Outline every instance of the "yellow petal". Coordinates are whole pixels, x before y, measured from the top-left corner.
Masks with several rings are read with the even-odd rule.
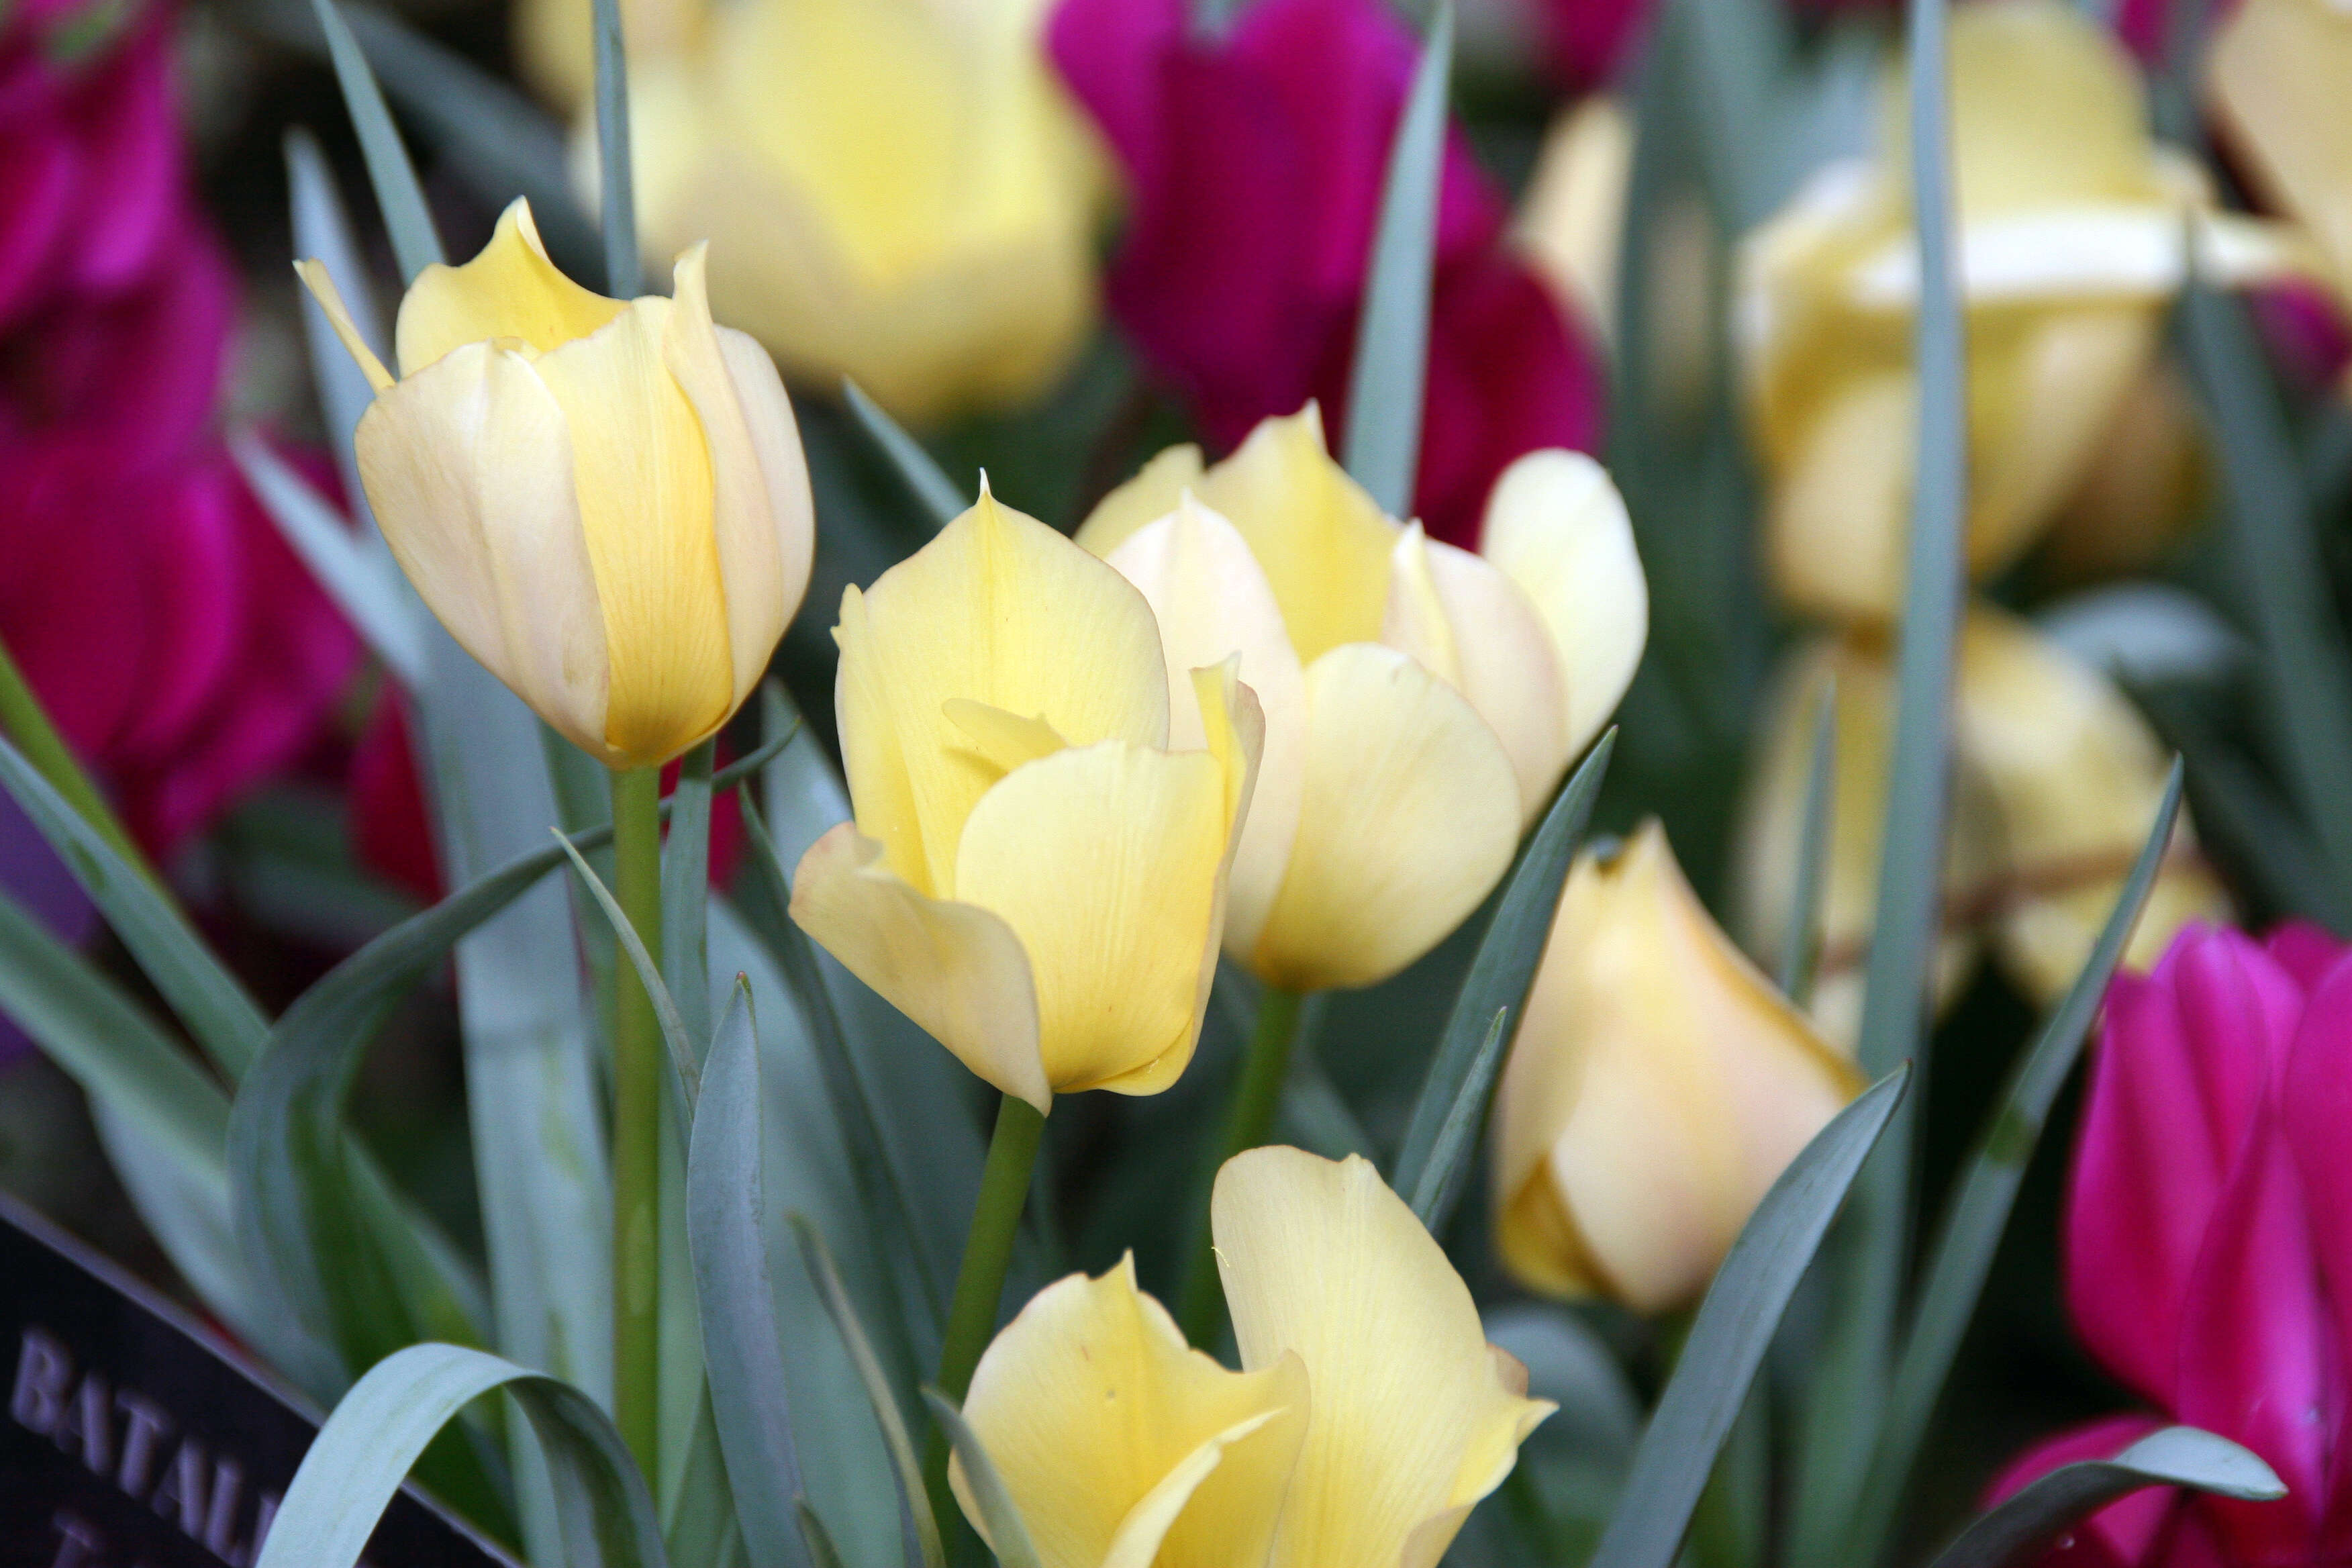
[[[1633,162],[1633,132],[1631,118],[1612,96],[1596,92],[1559,116],[1548,132],[1521,206],[1517,228],[1518,243],[1559,299],[1571,307],[1579,323],[1604,345],[1613,338],[1617,306],[1616,279],[1626,193]]]
[[[1182,1072],[1198,1037],[1205,954],[1213,955],[1220,935],[1221,886],[1229,827],[1225,771],[1209,752],[1167,752],[1121,741],[1063,751],[1013,770],[978,800],[964,825],[954,884],[957,899],[999,916],[1018,937],[1034,980],[1045,1079],[1059,1093],[1101,1087],[1139,1093],[1158,1092]]]
[[[883,865],[882,847],[845,822],[822,836],[804,854],[793,876],[791,916],[815,942],[996,1089],[1048,1112],[1052,1096],[1038,1049],[1038,1011],[1027,960],[1011,926],[998,915],[971,905],[926,897]]]
[[[520,354],[474,343],[383,391],[362,416],[355,439],[362,480],[383,532],[402,569],[454,637],[567,739],[603,755],[608,680],[604,614],[583,531],[573,484],[573,447],[563,411],[531,365]]]
[[[2310,229],[2333,267],[2339,294],[2352,279],[2352,129],[2343,113],[2342,87],[2352,68],[2352,19],[2323,0],[2246,0],[2221,25],[2208,58],[2210,96],[2219,119],[2252,181],[2273,204],[2289,212]]]
[[[712,733],[735,708],[735,683],[714,518],[716,479],[711,449],[693,404],[665,362],[677,303],[650,297],[633,303],[604,328],[539,356],[533,366],[562,406],[572,435],[582,526],[603,603],[611,679],[604,754],[618,765],[646,765],[667,761]],[[739,489],[746,479],[737,467],[732,482]]]
[[[1392,581],[1381,642],[1412,657],[1456,689],[1493,730],[1511,760],[1519,790],[1523,824],[1540,813],[1562,776],[1568,762],[1565,686],[1554,641],[1527,595],[1509,578],[1480,557],[1441,542],[1429,541],[1417,522],[1402,533],[1392,557]]]
[[[1527,1284],[1563,1295],[1602,1289],[1640,1311],[1655,1312],[1695,1300],[1780,1171],[1861,1086],[1853,1070],[1730,943],[1690,891],[1654,819],[1606,864],[1588,852],[1573,868],[1496,1098],[1496,1235],[1500,1254]]]
[[[1388,555],[1398,528],[1327,453],[1318,408],[1311,403],[1297,416],[1264,420],[1234,453],[1204,474],[1195,490],[1201,500],[1228,519],[1242,534],[1265,573],[1301,662],[1309,663],[1339,644],[1378,639],[1387,595]]]
[[[373,389],[380,395],[393,384],[394,380],[371,348],[358,328],[324,264],[315,259],[296,261],[296,272],[320,307],[333,331],[366,376]]]
[[[571,281],[550,261],[531,218],[527,199],[519,198],[502,214],[490,242],[473,260],[455,268],[441,264],[429,265],[411,284],[398,312],[395,341],[401,374],[409,376],[464,343],[512,338],[542,353],[596,331],[621,313],[625,303],[599,295]]]
[[[866,593],[845,595],[836,694],[845,770],[861,829],[886,844],[893,869],[920,890],[944,895],[955,887],[958,849],[973,804],[1003,776],[946,715],[944,703],[958,697],[1044,722],[1075,747],[1116,739],[1157,748],[1167,743],[1170,689],[1157,626],[1144,597],[1115,571],[1049,528],[999,503],[984,489],[979,502],[914,555],[886,572]]]
[[[1276,904],[1247,963],[1263,979],[1299,991],[1374,984],[1425,953],[1473,910],[1508,868],[1520,826],[1519,789],[1509,758],[1493,731],[1459,694],[1412,658],[1377,644],[1349,644],[1325,654],[1307,669],[1307,742],[1298,827]]]
[[[1185,495],[1172,511],[1132,533],[1108,553],[1108,562],[1142,592],[1157,619],[1171,687],[1170,743],[1176,750],[1202,745],[1202,709],[1192,695],[1192,672],[1239,654],[1238,678],[1254,690],[1265,718],[1264,753],[1233,869],[1225,942],[1235,953],[1247,953],[1265,924],[1284,874],[1298,819],[1307,731],[1304,676],[1263,573],[1233,524]]]
[[[1043,1290],[996,1336],[975,1370],[963,1413],[995,1464],[1047,1568],[1230,1568],[1264,1562],[1307,1420],[1310,1394],[1303,1365],[1293,1356],[1250,1373],[1231,1373],[1186,1343],[1164,1308],[1136,1287],[1131,1255],[1100,1278],[1071,1275]],[[958,1468],[952,1476],[967,1513],[979,1521]]]
[[[1200,447],[1189,443],[1166,448],[1150,458],[1135,476],[1110,492],[1097,503],[1075,535],[1076,542],[1096,554],[1107,558],[1141,529],[1174,511],[1185,491],[1197,489],[1204,468]]]
[[[814,521],[806,468],[791,406],[772,363],[751,339],[712,326],[704,279],[706,247],[698,246],[678,258],[663,346],[664,362],[692,407],[709,448],[713,487],[713,524],[723,596],[730,669],[730,713],[763,675],[779,639],[804,594],[813,553]]]
[[[1360,1156],[1336,1163],[1289,1148],[1265,1147],[1230,1159],[1217,1176],[1212,1208],[1218,1261],[1244,1369],[1257,1371],[1295,1354],[1304,1364],[1313,1405],[1269,1568],[1388,1568],[1393,1564],[1434,1565],[1460,1521],[1444,1521],[1491,1491],[1508,1474],[1524,1436],[1555,1407],[1506,1384],[1466,1287],[1418,1220]]]

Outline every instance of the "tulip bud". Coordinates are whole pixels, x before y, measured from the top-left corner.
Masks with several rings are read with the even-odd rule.
[[[812,937],[995,1087],[1046,1111],[1054,1093],[1097,1088],[1155,1094],[1181,1076],[1197,1040],[1224,920],[1227,876],[1264,738],[1258,701],[1225,660],[1183,672],[1192,746],[1171,749],[1171,677],[1150,606],[1118,574],[1045,525],[997,503],[984,486],[979,503],[866,590],[845,589],[838,627],[837,721],[856,821],[835,826],[807,850],[795,875],[791,915]]]
[[[358,465],[370,504],[396,560],[453,637],[569,740],[615,769],[660,764],[716,732],[753,688],[806,588],[813,547],[812,500],[793,415],[772,364],[751,339],[710,321],[699,247],[677,259],[675,299],[608,300],[569,281],[550,262],[524,201],[517,200],[473,262],[426,268],[405,294],[397,321],[397,381],[361,338],[320,263],[298,268],[378,393],[357,428]]]
[[[636,66],[630,79],[635,192],[645,245],[656,255],[706,237],[713,246],[713,306],[768,345],[792,375],[831,389],[846,374],[901,419],[922,424],[1031,400],[1053,384],[1085,342],[1096,319],[1096,228],[1108,184],[1094,132],[1064,93],[1042,53],[1042,7],[1029,0],[940,4],[889,0],[743,0],[713,7],[698,41]],[[583,154],[593,154],[593,123],[584,115],[577,128]]]
[[[1531,1289],[1559,1297],[1605,1293],[1644,1313],[1675,1309],[1698,1297],[1763,1194],[1790,1160],[1862,1086],[1853,1069],[1740,954],[1696,899],[1654,819],[1608,861],[1588,850],[1572,868],[1496,1100],[1496,1231],[1498,1252],[1512,1274]]]
[[[1077,536],[1139,587],[1154,610],[1172,671],[1233,657],[1265,707],[1266,743],[1260,781],[1234,871],[1227,951],[1263,979],[1296,991],[1371,984],[1425,953],[1478,904],[1507,868],[1518,837],[1605,721],[1633,673],[1646,632],[1646,591],[1622,501],[1598,464],[1566,451],[1529,454],[1505,473],[1489,502],[1483,551],[1475,555],[1398,525],[1328,456],[1317,408],[1264,422],[1232,457],[1204,470],[1197,448],[1166,451],[1101,503]],[[1180,733],[1187,732],[1187,693],[1171,695]]]

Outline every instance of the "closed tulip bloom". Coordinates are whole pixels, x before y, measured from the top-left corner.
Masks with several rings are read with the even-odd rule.
[[[1232,1372],[1187,1344],[1168,1312],[1136,1287],[1131,1258],[1097,1279],[1076,1274],[1044,1289],[996,1338],[980,1362],[963,1412],[1001,1475],[1045,1568],[1435,1568],[1475,1503],[1505,1479],[1526,1436],[1555,1406],[1526,1396],[1526,1369],[1486,1342],[1469,1291],[1422,1224],[1360,1156],[1337,1163],[1286,1147],[1265,1147],[1231,1159],[1217,1175],[1213,1205],[1217,1253],[1244,1370]],[[952,1479],[968,1515],[986,1531],[959,1465]]]
[[[1102,502],[1076,536],[1139,586],[1156,612],[1172,672],[1239,654],[1241,675],[1265,705],[1265,756],[1234,870],[1226,950],[1265,981],[1297,991],[1371,984],[1422,956],[1474,909],[1506,870],[1519,836],[1612,710],[1637,665],[1646,632],[1646,586],[1622,501],[1598,464],[1563,450],[1529,454],[1507,470],[1488,503],[1482,552],[1474,554],[1390,520],[1328,455],[1317,408],[1265,421],[1228,459],[1205,469],[1197,447],[1171,447]],[[1192,733],[1192,698],[1180,689],[1170,699],[1179,733]]]
[[[2140,84],[2127,56],[2091,18],[2057,0],[1997,0],[1955,12],[1950,39],[1958,271],[1966,310],[1970,480],[1966,563],[1979,579],[2014,560],[2081,483],[2126,396],[2153,363],[2166,303],[2183,280],[2187,214],[2198,213],[2199,264],[2208,278],[2231,280],[2276,276],[2304,265],[2301,249],[2274,226],[2215,213],[2202,172],[2149,140]],[[1840,618],[1891,620],[1900,607],[1916,428],[1911,315],[1917,284],[1899,64],[1890,81],[1878,155],[1828,165],[1781,212],[1744,240],[1737,310],[1753,426],[1771,488],[1765,548],[1775,585],[1791,606]]]
[[[842,599],[835,707],[854,816],[809,847],[795,876],[791,914],[812,937],[996,1088],[1046,1111],[1053,1093],[1097,1088],[1144,1095],[1168,1088],[1191,1060],[1210,989],[1225,910],[1227,874],[1263,740],[1259,703],[1224,659],[1172,673],[1186,691],[1190,729],[1171,743],[1171,676],[1150,607],[1126,580],[1055,531],[997,502],[983,488],[980,501],[913,556]]]
[[[607,300],[568,280],[551,263],[522,200],[504,214],[488,247],[463,267],[430,266],[407,290],[396,321],[397,381],[365,346],[320,262],[299,268],[377,392],[356,433],[361,479],[393,554],[453,637],[569,740],[616,770],[662,763],[716,732],[752,689],[806,589],[813,546],[812,500],[793,415],[772,364],[751,339],[711,323],[699,247],[677,259],[674,299]]]
[[[714,308],[765,342],[791,374],[831,388],[846,374],[901,419],[920,424],[1022,402],[1046,391],[1085,342],[1096,316],[1095,246],[1108,180],[1093,133],[1054,79],[1042,50],[1040,0],[745,0],[713,8],[696,44],[653,58],[631,74],[635,189],[645,242],[652,254],[709,237]]]
[[[1790,1161],[1862,1087],[1853,1068],[1740,953],[1698,902],[1675,861],[1661,826],[1650,820],[1609,860],[1588,850],[1572,868],[1496,1100],[1496,1238],[1501,1260],[1528,1288],[1555,1296],[1607,1295],[1643,1313],[1688,1305],[1702,1292],[1756,1205]]]

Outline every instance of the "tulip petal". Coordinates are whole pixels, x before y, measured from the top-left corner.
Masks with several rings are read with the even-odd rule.
[[[2339,289],[2352,272],[2352,136],[2341,113],[2342,83],[2352,62],[2352,24],[2324,0],[2252,0],[2235,8],[2219,29],[2208,58],[2212,102],[2223,129],[2260,193],[2305,224],[2335,266]]]
[[[1141,591],[1156,615],[1171,689],[1170,745],[1177,750],[1205,744],[1202,707],[1193,695],[1191,672],[1239,654],[1238,676],[1255,693],[1264,716],[1265,746],[1232,874],[1224,942],[1237,954],[1249,952],[1272,910],[1297,829],[1304,779],[1307,715],[1304,675],[1269,586],[1244,540],[1229,521],[1185,495],[1173,511],[1133,532],[1107,556],[1111,564]]]
[[[1198,487],[1204,468],[1200,447],[1189,443],[1165,448],[1145,463],[1135,476],[1108,493],[1095,507],[1075,535],[1076,541],[1094,553],[1106,559],[1141,529],[1174,511],[1184,493]]]
[[[1515,1463],[1519,1442],[1555,1407],[1511,1388],[1490,1350],[1470,1293],[1435,1241],[1362,1157],[1334,1163],[1290,1148],[1264,1147],[1228,1160],[1216,1179],[1212,1206],[1217,1257],[1244,1369],[1260,1370],[1294,1354],[1304,1363],[1313,1402],[1270,1568],[1419,1568],[1437,1563],[1459,1521],[1451,1518],[1497,1487]]]
[[[575,500],[572,444],[564,413],[532,365],[520,354],[478,343],[460,348],[381,394],[360,420],[355,442],[361,475],[379,524],[399,564],[455,638],[573,743],[603,756],[608,679],[604,616]]]
[[[943,895],[953,889],[967,816],[1002,775],[946,715],[944,703],[959,698],[1045,722],[1075,747],[1114,739],[1160,748],[1168,735],[1169,688],[1158,627],[1143,596],[1118,573],[1044,524],[998,503],[984,489],[980,500],[917,553],[887,571],[866,593],[845,593],[840,626],[839,711],[845,764],[862,829],[887,845],[892,868],[919,889]]]
[[[665,347],[678,304],[650,297],[635,302],[595,332],[540,355],[534,367],[562,406],[571,430],[582,529],[604,608],[611,681],[604,731],[605,757],[625,766],[663,763],[711,733],[733,710],[735,688],[714,518],[715,476],[711,447],[693,405],[666,363]]]
[[[1481,557],[1442,542],[1430,541],[1416,522],[1401,534],[1392,555],[1391,586],[1381,641],[1410,655],[1457,689],[1496,733],[1511,760],[1519,788],[1523,827],[1539,815],[1564,774],[1570,756],[1566,729],[1568,703],[1557,645],[1528,596],[1510,578]]]
[[[1580,453],[1553,450],[1532,453],[1515,461],[1496,484],[1485,518],[1480,554],[1524,590],[1549,631],[1564,685],[1566,754],[1571,757],[1583,752],[1616,707],[1640,662],[1648,630],[1646,582],[1623,502],[1603,468]]]
[[[966,821],[954,882],[957,899],[995,913],[1016,933],[1034,975],[1042,1055],[1047,1081],[1062,1093],[1099,1087],[1137,1093],[1156,1092],[1181,1073],[1196,1042],[1202,960],[1217,944],[1220,884],[1229,829],[1224,769],[1206,752],[1170,753],[1129,742],[1108,742],[1062,752],[1014,770],[978,800]]]
[[[714,526],[731,673],[730,713],[758,683],[806,587],[814,541],[813,503],[793,410],[771,360],[743,334],[719,331],[711,322],[705,282],[705,247],[698,245],[678,258],[663,346],[663,361],[690,404],[709,447],[712,474]]]
[[[395,330],[396,356],[402,375],[410,376],[465,343],[513,338],[543,353],[593,333],[616,318],[627,306],[572,283],[548,258],[525,198],[517,198],[501,215],[491,240],[474,259],[456,268],[436,263],[418,274],[402,300]]]
[[[1388,555],[1398,528],[1327,452],[1318,408],[1312,402],[1298,416],[1264,420],[1231,456],[1204,474],[1195,490],[1201,500],[1234,522],[1263,569],[1301,661],[1309,664],[1333,647],[1378,639],[1387,595]]]
[[[296,261],[296,272],[323,311],[331,327],[362,371],[374,392],[382,394],[395,382],[362,334],[323,262],[312,259]]]
[[[805,852],[794,874],[790,915],[813,939],[992,1086],[1046,1112],[1052,1099],[1038,1047],[1038,1010],[1029,964],[1019,938],[1003,917],[969,904],[926,897],[883,864],[883,847],[844,822],[824,835]]]
[[[1231,1373],[1186,1343],[1161,1304],[1136,1288],[1131,1255],[1100,1278],[1072,1275],[1041,1290],[993,1340],[974,1373],[963,1413],[990,1453],[1047,1568],[1227,1568],[1264,1563],[1307,1422],[1309,1391],[1304,1367],[1295,1356],[1249,1373]]]
[[[1298,825],[1284,881],[1248,963],[1264,979],[1300,991],[1373,984],[1417,959],[1460,923],[1502,877],[1515,851],[1520,825],[1519,788],[1508,756],[1492,730],[1457,692],[1413,659],[1377,644],[1349,644],[1325,654],[1307,669],[1307,743]]]

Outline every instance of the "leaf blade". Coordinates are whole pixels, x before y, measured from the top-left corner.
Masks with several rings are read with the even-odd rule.
[[[413,165],[373,72],[335,0],[311,0],[314,12],[324,36],[344,101],[357,136],[404,279],[413,281],[426,267],[446,259]]]
[[[926,449],[852,379],[844,377],[843,394],[862,430],[891,463],[900,479],[924,508],[935,530],[944,527],[969,507],[950,479]]]
[[[921,1394],[934,1418],[948,1435],[954,1457],[964,1471],[964,1479],[985,1521],[990,1546],[1003,1568],[1041,1568],[1039,1555],[1008,1489],[982,1444],[958,1408],[935,1388],[925,1387]]]
[[[1975,1521],[1935,1559],[1932,1568],[2002,1568],[2029,1560],[2029,1554],[2073,1523],[2126,1494],[2151,1486],[2182,1486],[2248,1500],[2267,1500],[2284,1496],[2286,1489],[2262,1458],[2235,1444],[2198,1428],[2174,1426],[2144,1436],[2110,1459],[2072,1463],[2046,1474]]]

